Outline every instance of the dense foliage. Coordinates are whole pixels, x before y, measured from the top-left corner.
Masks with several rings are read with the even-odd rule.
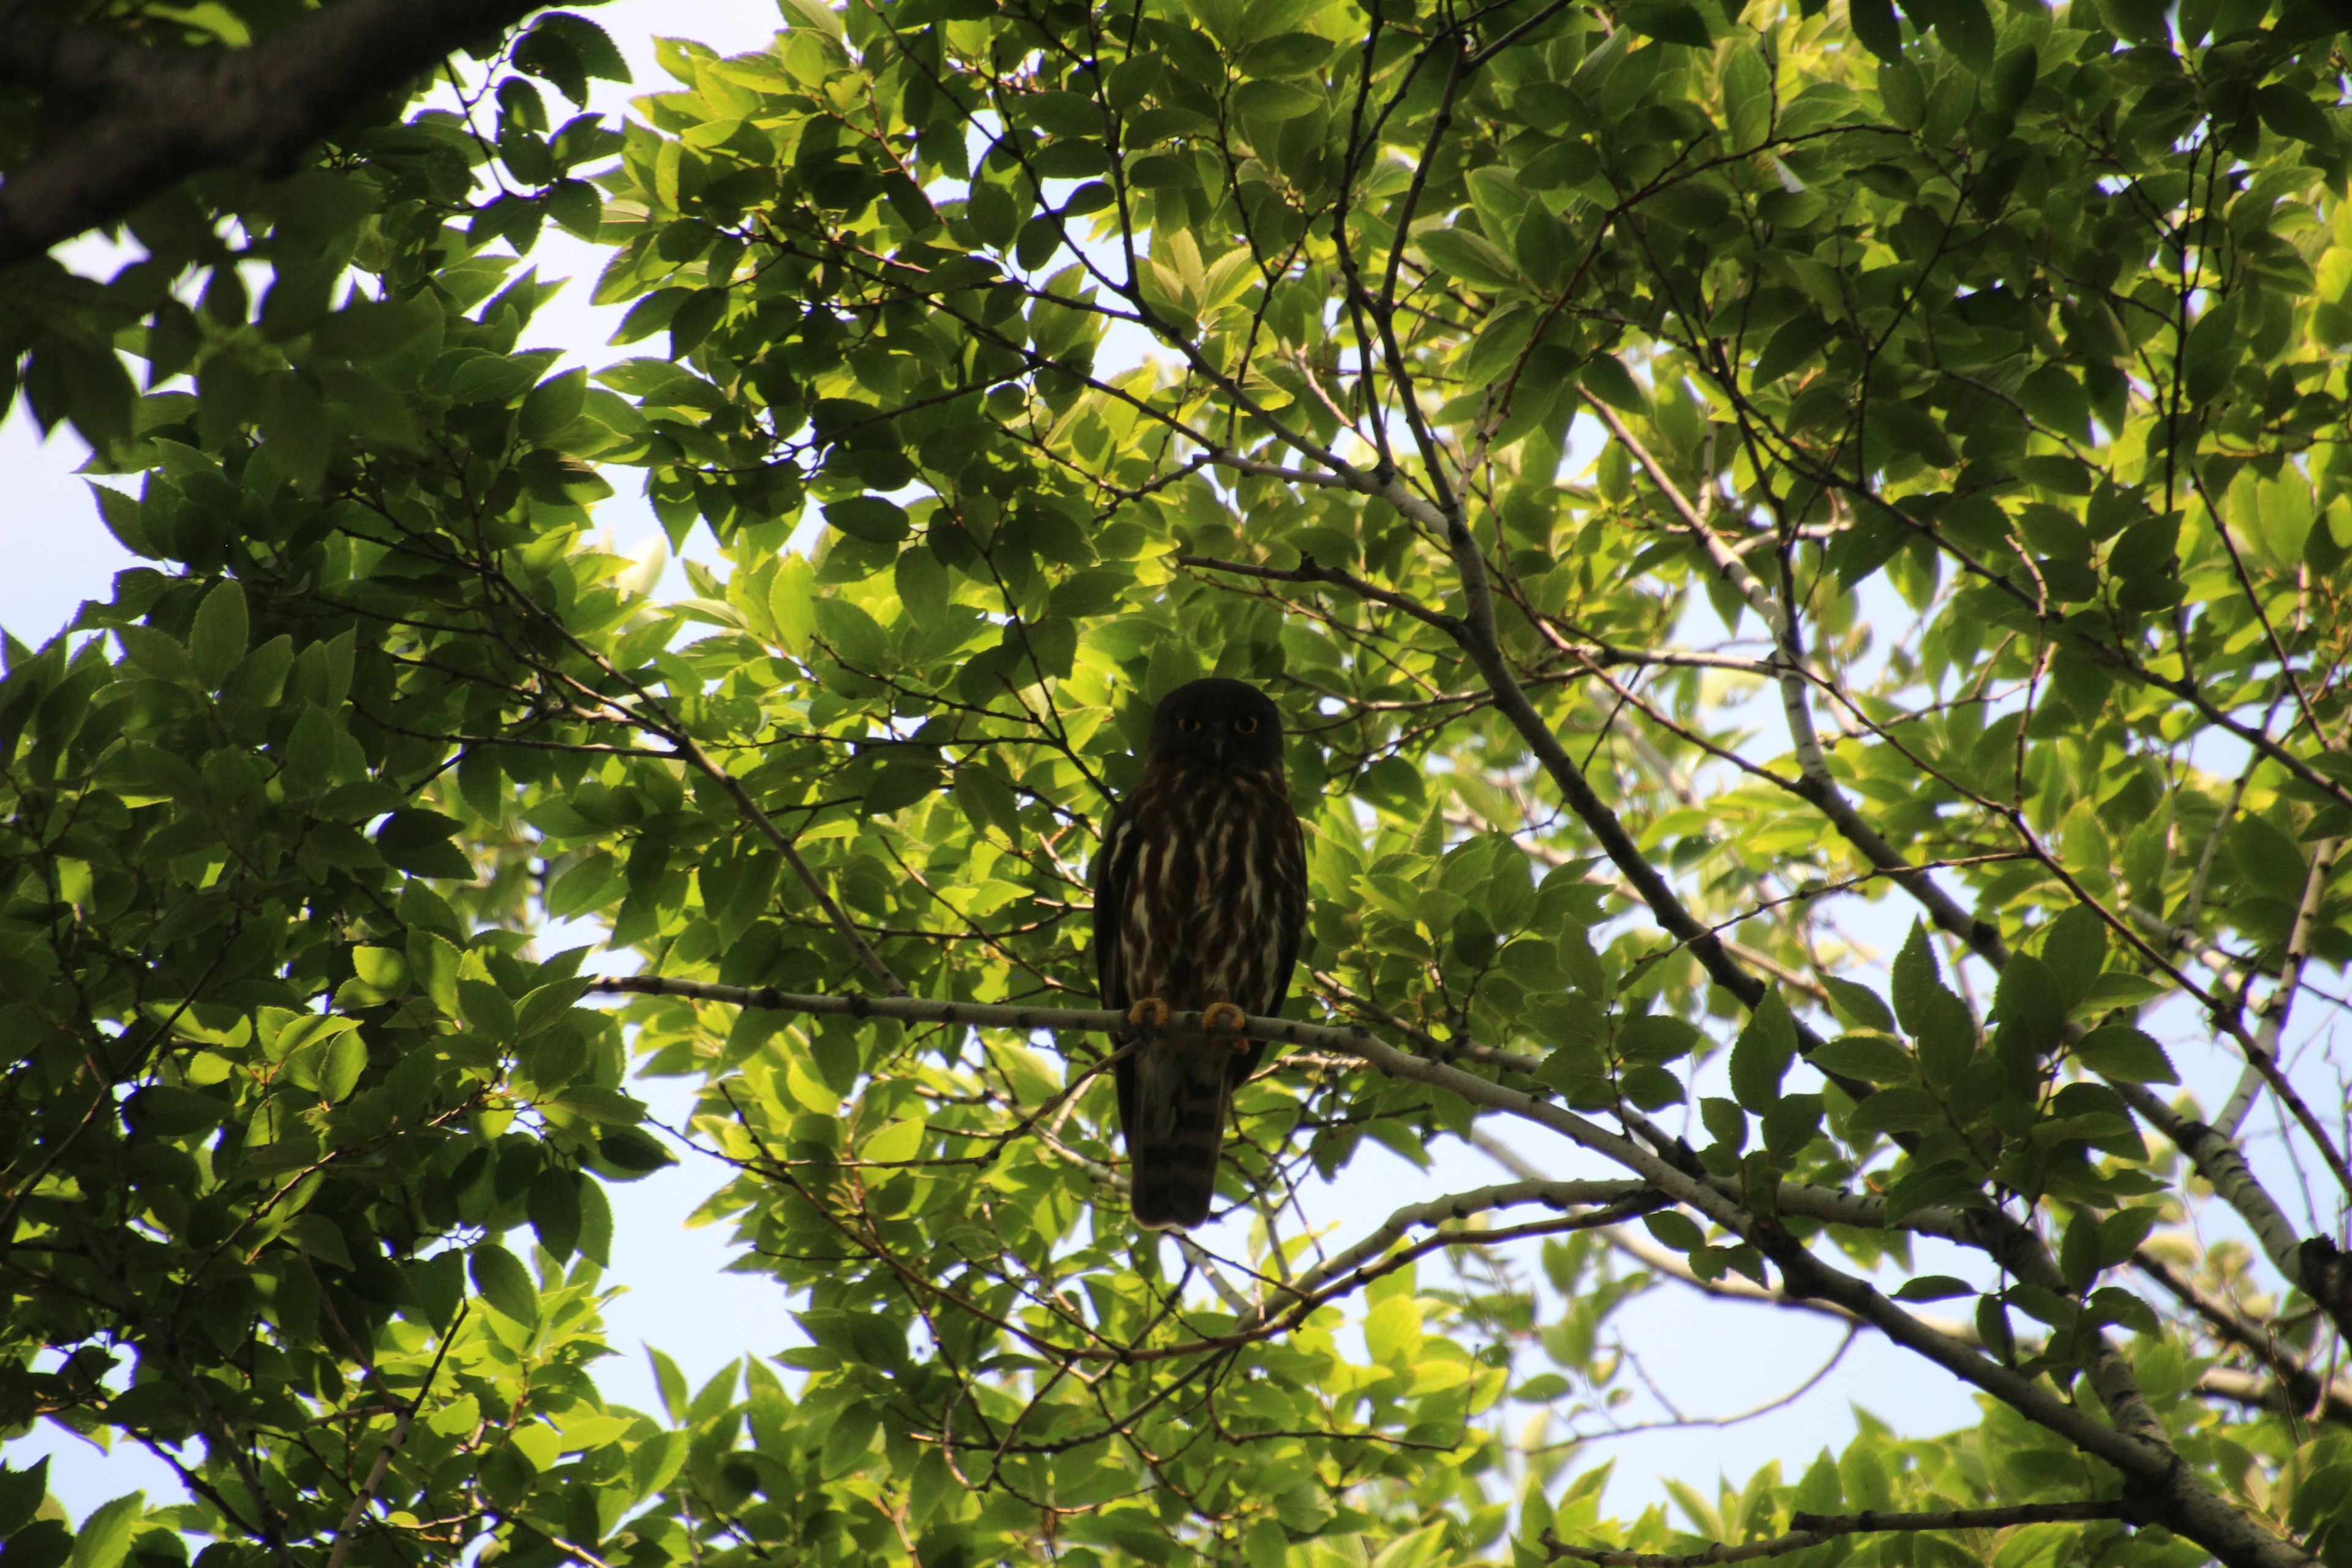
[[[10,637],[0,698],[0,1159],[5,1159],[0,1426],[47,1419],[172,1463],[187,1495],[61,1518],[38,1468],[0,1476],[9,1568],[444,1563],[1466,1563],[1758,1542],[1862,1565],[2352,1562],[2347,1130],[2313,978],[2352,956],[2346,658],[2352,650],[2352,225],[2341,46],[2311,0],[1811,4],[1045,0],[795,1],[772,49],[728,60],[682,43],[625,129],[563,113],[618,58],[589,21],[551,15],[457,74],[464,102],[351,130],[290,178],[215,172],[146,204],[126,227],[145,259],[103,282],[44,261],[0,277],[0,321],[30,414],[94,442],[105,525],[148,562],[41,647]],[[1156,697],[1208,671],[1256,680],[1284,706],[1318,897],[1298,1026],[1238,1100],[1221,1228],[1154,1250],[1128,1224],[1101,1035],[1038,1014],[1089,1007],[1088,858]],[[1628,1377],[1606,1321],[1643,1290],[1689,1288],[1838,1317],[1980,1391],[1982,1424],[1933,1441],[1886,1433],[1627,1524],[1601,1518],[1589,1435]],[[629,1092],[633,1070],[698,1079],[693,1140],[735,1171],[709,1205],[792,1299],[810,1345],[635,1413],[596,1390],[609,1184],[675,1157]],[[1369,1236],[1312,1236],[1292,1196],[1373,1142],[1414,1159],[1450,1138],[1493,1149],[1513,1181],[1421,1194]],[[627,304],[617,363],[566,369],[529,343],[545,284],[523,258],[550,221],[610,249],[597,298]],[[676,544],[717,556],[671,604],[592,526],[614,482],[643,483]],[[235,48],[297,6],[106,7],[156,47]],[[26,157],[47,109],[20,91],[0,121],[0,156]],[[1865,900],[1912,934],[1888,952],[1843,934]],[[1914,1237],[1957,1242],[1972,1273],[1912,1277]],[[593,921],[598,947],[548,953],[548,921]],[[975,1004],[1032,1009],[1024,1027],[953,1021]],[[1606,438],[1591,468],[1564,462],[1571,425]]]

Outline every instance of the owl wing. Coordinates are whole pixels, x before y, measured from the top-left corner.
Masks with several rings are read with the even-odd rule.
[[[1307,920],[1310,889],[1307,874],[1303,829],[1295,813],[1286,809],[1280,814],[1287,833],[1276,834],[1276,865],[1272,868],[1280,930],[1279,945],[1273,971],[1268,1014],[1279,1016],[1286,1001]]]
[[[1266,1016],[1281,1016],[1286,1005],[1306,928],[1309,898],[1302,826],[1277,777],[1272,794],[1281,805],[1271,808],[1279,823],[1265,839],[1270,846],[1260,871],[1269,884],[1276,927],[1276,952],[1262,1010]],[[1256,1071],[1265,1056],[1265,1043],[1255,1041],[1229,1058],[1228,1083],[1236,1088]]]
[[[1136,848],[1133,814],[1130,802],[1122,802],[1114,809],[1095,859],[1093,898],[1093,944],[1101,1006],[1124,1012],[1133,1000],[1127,993],[1120,955],[1120,931],[1125,913]]]
[[[1099,1002],[1105,1009],[1125,1012],[1135,999],[1129,994],[1119,940],[1134,869],[1137,838],[1132,800],[1121,802],[1113,811],[1096,857],[1094,868],[1093,936]],[[1135,1072],[1132,1058],[1120,1058],[1113,1067],[1121,1127],[1134,1126]],[[1110,1042],[1115,1048],[1129,1045],[1132,1037],[1115,1033]]]

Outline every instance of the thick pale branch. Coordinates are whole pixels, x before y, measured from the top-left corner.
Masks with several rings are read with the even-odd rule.
[[[2200,1394],[2266,1408],[2319,1413],[2329,1421],[2352,1424],[2352,1389],[2339,1382],[2322,1389],[2306,1366],[2270,1338],[2259,1326],[2249,1324],[2231,1310],[2226,1336],[2265,1355],[2277,1375],[2269,1377],[2234,1368],[2212,1367],[2200,1373],[2197,1386]],[[1635,1230],[1615,1226],[1601,1232],[1612,1247],[1648,1268],[1709,1297],[1810,1313],[1853,1327],[1863,1321],[1832,1302],[1791,1295],[1734,1274],[1712,1280],[1696,1275],[1683,1258]],[[1473,1131],[1472,1142],[1517,1173],[1532,1174],[1532,1168],[1514,1151],[1482,1131]],[[1964,1343],[1982,1348],[1974,1325],[1915,1311],[1912,1315],[1929,1327]],[[2161,1282],[2207,1315],[2200,1289],[2164,1268]],[[2021,1340],[2021,1353],[2038,1354],[2040,1350]]]
[[[2150,1275],[2210,1318],[2209,1306],[2229,1313],[2225,1334],[2265,1355],[2278,1375],[2273,1378],[2230,1367],[2209,1367],[2198,1375],[2199,1394],[2252,1406],[2307,1413],[2316,1405],[2325,1420],[2352,1425],[2352,1389],[2337,1382],[2323,1392],[2302,1362],[2290,1356],[2258,1325],[2250,1324],[2226,1303],[2215,1304],[2200,1289],[2158,1261]],[[1828,1301],[1794,1296],[1734,1274],[1710,1280],[1695,1274],[1683,1258],[1636,1230],[1613,1226],[1601,1232],[1613,1247],[1642,1265],[1709,1297],[1818,1315],[1852,1327],[1863,1321],[1855,1315]],[[1539,1173],[1517,1150],[1481,1129],[1473,1129],[1471,1143],[1524,1180],[1541,1180]],[[1913,1312],[1919,1321],[1958,1342],[1982,1348],[1973,1324]],[[1844,1224],[1863,1217],[1859,1210],[1839,1207]],[[2151,1256],[2143,1249],[2137,1259],[2146,1269]],[[2021,1353],[2040,1353],[2021,1341]],[[1954,1224],[1943,1226],[1940,1235],[1958,1228]],[[1826,1193],[1828,1189],[1802,1189],[1806,1193]]]
[[[2210,1290],[2143,1247],[2134,1253],[2134,1266],[2197,1313],[2223,1337],[2263,1361],[2272,1374],[2280,1405],[2301,1413],[2326,1412],[2330,1419],[2344,1419],[2344,1412],[2352,1408],[2340,1386],[2323,1384],[2321,1377],[2293,1347],[2280,1341],[2267,1324],[2249,1315],[2234,1302]]]
[[[2321,908],[2343,841],[2330,837],[2313,846],[2312,860],[2276,984],[2262,1007],[2255,1040],[2249,1048],[2249,1060],[2235,1089],[2213,1120],[2212,1126],[2222,1135],[2235,1138],[2263,1084],[2277,1076],[2276,1063],[2284,1030],[2321,920]]]
[[[1682,492],[1669,473],[1613,410],[1587,393],[1582,399],[1643,471],[1711,561],[1771,633],[1776,651],[1771,661],[1799,768],[1800,780],[1790,787],[1815,806],[1877,868],[1887,873],[1925,908],[1937,926],[1968,944],[1999,968],[2007,952],[1993,924],[1969,916],[1927,872],[1911,865],[1854,807],[1828,769],[1811,713],[1808,673],[1793,616],[1712,527],[1700,509]]]
[[[2352,1334],[2352,1259],[2326,1237],[2305,1238],[2255,1176],[2235,1142],[2203,1122],[2181,1113],[2144,1085],[2118,1082],[2113,1085],[2131,1109],[2164,1133],[2189,1159],[2219,1196],[2244,1220],[2281,1276],[2301,1287],[2343,1333]]]
[[[2315,1418],[2340,1426],[2352,1426],[2352,1386],[2339,1380],[2326,1386],[2324,1396],[2315,1405],[2304,1404],[2295,1390],[2279,1379],[2236,1367],[2209,1367],[2199,1374],[2197,1387],[2200,1394],[2281,1414]]]
[[[2341,805],[2352,806],[2352,785],[2325,773],[2260,728],[2246,723],[2204,691],[2191,675],[2164,676],[2097,629],[2048,613],[2033,584],[2021,581],[1957,544],[1933,524],[1905,510],[1904,498],[1889,498],[1854,477],[1813,460],[1800,447],[1790,445],[1779,451],[1780,460],[1810,483],[1847,497],[1858,507],[1870,507],[1955,561],[1961,571],[2006,596],[2032,616],[2046,637],[2069,647],[2115,675],[2191,705],[2209,723],[2243,742],[2262,758],[2277,764],[2306,786]]]

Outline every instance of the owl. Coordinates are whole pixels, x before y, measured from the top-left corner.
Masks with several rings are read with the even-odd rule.
[[[1155,711],[1139,784],[1111,815],[1095,866],[1094,942],[1101,1001],[1139,1025],[1158,1026],[1172,1013],[1204,1012],[1209,1026],[1237,1026],[1244,1015],[1276,1015],[1286,999],[1309,908],[1304,839],[1286,784],[1279,709],[1263,692],[1240,680],[1214,678],[1192,681],[1167,694]],[[1116,1062],[1118,1111],[1129,1157],[1132,1217],[1144,1228],[1192,1227],[1208,1218],[1232,1092],[1259,1063],[1264,1045],[1209,1032],[1123,1035],[1118,1043],[1137,1047]]]

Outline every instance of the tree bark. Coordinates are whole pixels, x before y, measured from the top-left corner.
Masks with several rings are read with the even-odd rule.
[[[28,259],[80,233],[118,220],[182,180],[208,169],[238,168],[268,177],[291,173],[305,150],[381,95],[397,89],[468,41],[496,36],[535,8],[535,0],[343,0],[246,48],[174,50],[150,48],[125,35],[61,25],[31,0],[0,0],[0,85],[40,95],[58,132],[0,184],[0,267]]]

